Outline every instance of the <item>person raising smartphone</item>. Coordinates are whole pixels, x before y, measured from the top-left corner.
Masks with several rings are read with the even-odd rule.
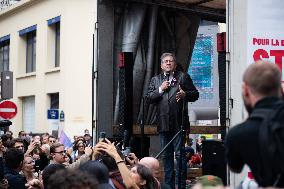
[[[123,179],[123,181],[127,188],[140,189],[155,189],[158,187],[157,183],[154,178],[150,169],[141,164],[137,164],[129,170],[125,163],[125,162],[118,153],[114,144],[112,143],[107,139],[106,138],[105,142],[99,142],[96,146],[97,150],[102,151],[114,158],[118,167]]]

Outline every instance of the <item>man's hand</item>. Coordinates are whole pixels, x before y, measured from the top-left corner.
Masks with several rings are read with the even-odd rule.
[[[102,153],[98,150],[97,145],[94,147],[93,148],[92,160],[94,160],[98,159],[98,158]]]
[[[9,186],[8,181],[7,179],[2,179],[0,182],[0,188],[3,189],[8,189]]]
[[[25,154],[23,155],[28,156],[29,156],[31,152],[35,149],[36,145],[37,145],[35,141],[34,141],[29,144],[31,145],[29,145],[27,150]]]
[[[29,181],[26,185],[27,188],[30,189],[43,189],[44,188],[42,183],[37,179],[32,179],[34,180]]]
[[[28,150],[31,151],[36,147],[36,142],[34,140],[33,143],[32,141],[28,147]]]
[[[162,91],[163,91],[167,90],[170,86],[170,82],[168,81],[164,81],[161,86],[160,86]]]
[[[73,148],[68,148],[66,151],[67,154],[71,156],[72,152],[73,152]]]
[[[90,147],[86,147],[85,150],[85,154],[89,156],[91,156],[93,152],[92,148]]]
[[[120,156],[117,152],[117,150],[114,144],[115,143],[111,143],[107,138],[105,142],[99,142],[96,146],[96,148],[100,151],[105,152],[115,159],[117,161],[118,161],[122,160]]]
[[[134,153],[128,153],[130,154],[126,157],[125,158],[126,161],[132,166],[133,166],[139,162],[139,160]]]
[[[185,91],[184,92],[179,84],[179,91],[176,95],[176,99],[178,103],[180,99],[184,98],[186,94]]]

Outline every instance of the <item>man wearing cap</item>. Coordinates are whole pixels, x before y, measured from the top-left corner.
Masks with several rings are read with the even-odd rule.
[[[194,189],[199,188],[198,186],[198,185],[202,186],[200,188],[213,188],[219,186],[220,186],[221,189],[223,185],[222,179],[218,177],[213,175],[206,175],[199,177],[197,180],[196,185],[192,188]]]
[[[180,127],[182,123],[186,126],[188,123],[187,115],[187,102],[193,102],[197,100],[199,96],[199,94],[192,81],[189,75],[180,71],[176,71],[177,66],[175,56],[171,53],[163,53],[161,57],[161,65],[162,73],[152,78],[146,96],[148,102],[156,105],[157,109],[158,127],[158,131],[160,136],[161,148],[167,145],[168,143],[181,128]],[[175,188],[175,185],[173,181],[174,167],[174,152],[175,152],[178,163],[182,158],[183,170],[181,170],[182,178],[181,187],[185,189],[186,179],[186,158],[184,153],[180,157],[179,147],[182,141],[182,134],[176,138],[176,140],[172,144],[168,146],[163,155],[164,166],[165,170],[165,183],[172,187],[170,188]],[[178,166],[176,173],[180,172]],[[178,180],[176,176],[176,181]],[[184,115],[184,118],[181,117]]]
[[[85,141],[86,147],[91,147],[92,145],[92,138],[90,134],[89,133],[85,133],[84,135],[84,139]]]

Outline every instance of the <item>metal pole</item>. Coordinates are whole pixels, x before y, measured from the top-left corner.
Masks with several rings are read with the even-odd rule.
[[[155,157],[157,160],[160,156],[165,150],[176,138],[182,131],[183,130],[179,130],[179,132],[175,134],[175,135],[171,140],[170,142],[169,140],[169,142]]]
[[[183,148],[184,150],[185,140],[185,135],[184,120],[184,116],[185,104],[186,102],[184,98],[183,100],[182,115],[181,126],[181,130],[180,128],[181,133],[180,144],[179,151],[180,149],[180,158],[178,163],[179,163],[178,181],[178,189],[181,189],[182,173],[182,165],[184,152]]]
[[[143,155],[144,151],[144,123],[145,125],[144,120],[144,112],[145,114],[144,109],[144,97],[142,97],[142,114],[140,124],[141,122],[140,126],[141,132],[141,150],[140,148],[141,157],[144,157],[144,153]]]
[[[97,135],[98,137],[97,119],[97,85],[98,79],[97,75],[98,71],[97,71],[98,53],[98,32],[97,21],[95,24],[95,32],[93,35],[93,45],[92,69],[92,123],[91,121],[92,127],[92,138],[93,146],[98,140]]]

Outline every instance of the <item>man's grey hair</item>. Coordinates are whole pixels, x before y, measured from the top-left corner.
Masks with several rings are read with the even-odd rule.
[[[168,56],[171,56],[173,59],[175,64],[176,62],[176,58],[174,54],[172,53],[163,53],[160,58],[161,62],[162,63],[163,63],[163,59]]]

